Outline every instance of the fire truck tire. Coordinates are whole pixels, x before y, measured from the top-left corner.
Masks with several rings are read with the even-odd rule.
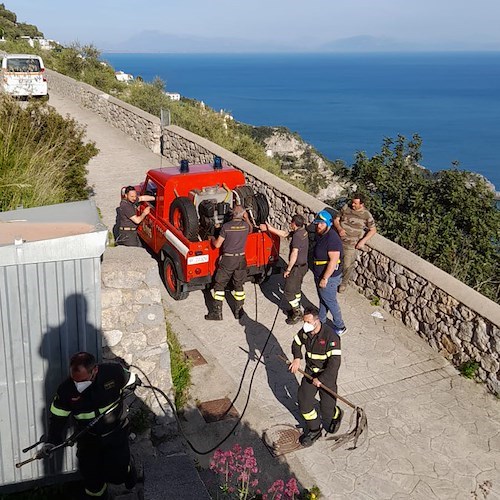
[[[165,256],[163,264],[163,277],[164,281],[167,291],[172,298],[177,301],[183,300],[187,298],[190,293],[186,291],[182,291],[182,284],[178,277],[178,274],[175,265],[173,261],[169,256]]]
[[[178,230],[182,232],[189,241],[198,241],[199,225],[198,216],[194,205],[188,197],[178,197],[171,203],[169,214],[170,221]]]

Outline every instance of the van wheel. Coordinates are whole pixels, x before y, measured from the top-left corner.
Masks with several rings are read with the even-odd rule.
[[[188,197],[177,197],[170,206],[169,217],[171,224],[177,229],[184,234],[185,237],[190,241],[198,241],[199,224],[198,217],[195,206]]]
[[[182,284],[178,278],[177,270],[173,261],[170,257],[166,256],[164,260],[163,268],[164,270],[163,275],[164,281],[167,291],[172,298],[177,301],[183,300],[187,298],[190,292],[182,291]]]

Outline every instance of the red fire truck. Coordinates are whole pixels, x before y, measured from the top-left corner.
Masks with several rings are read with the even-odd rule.
[[[147,246],[160,258],[163,265],[163,279],[168,292],[175,300],[184,300],[191,291],[210,287],[214,276],[220,251],[211,244],[211,237],[217,237],[222,224],[230,218],[232,208],[237,204],[244,205],[255,227],[248,238],[245,252],[248,268],[248,278],[260,283],[273,272],[278,272],[279,250],[279,237],[259,230],[258,225],[266,220],[269,214],[269,203],[263,194],[254,192],[250,186],[246,185],[243,173],[235,168],[224,165],[219,157],[215,157],[213,164],[189,165],[186,160],[181,161],[181,166],[155,169],[148,171],[145,181],[136,188],[139,195],[149,194],[155,196],[155,202],[142,202],[138,208],[139,214],[147,206],[151,206],[150,213],[139,226],[138,234]]]

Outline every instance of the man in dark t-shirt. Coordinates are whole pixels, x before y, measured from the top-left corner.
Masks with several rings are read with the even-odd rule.
[[[245,256],[245,249],[248,236],[251,230],[251,228],[245,208],[240,205],[236,205],[233,210],[232,219],[224,224],[221,229],[218,238],[212,241],[215,248],[221,248],[221,255],[214,280],[214,299],[213,308],[205,317],[206,320],[222,320],[222,307],[225,296],[225,289],[232,278],[234,287],[234,296],[236,303],[234,314],[236,319],[240,319],[244,313],[243,308],[245,297],[244,285],[247,275],[247,264]]]
[[[302,312],[300,307],[302,282],[307,270],[308,248],[309,244],[308,233],[305,227],[305,220],[303,216],[299,214],[295,214],[292,218],[290,225],[290,230],[286,231],[275,228],[269,224],[261,224],[259,228],[263,231],[268,231],[281,237],[290,239],[290,244],[289,261],[286,269],[284,273],[285,282],[284,291],[284,296],[289,306],[288,317],[285,322],[292,325],[298,323],[302,318]]]
[[[118,237],[116,241],[116,245],[133,246],[142,246],[139,238],[137,234],[137,228],[150,212],[150,208],[148,205],[139,216],[137,213],[137,206],[139,202],[146,201],[155,201],[155,196],[147,195],[138,196],[134,186],[127,186],[124,191],[124,199],[121,201],[119,209],[119,226]]]
[[[319,212],[313,222],[316,226],[316,240],[313,251],[313,272],[320,302],[319,317],[321,323],[326,323],[328,311],[332,314],[335,333],[340,336],[346,332],[346,328],[342,318],[340,307],[337,300],[337,290],[342,278],[342,273],[341,262],[343,249],[341,240],[336,231],[332,229],[333,220],[331,215],[328,211],[324,210]]]

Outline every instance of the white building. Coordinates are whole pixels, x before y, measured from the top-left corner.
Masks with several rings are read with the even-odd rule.
[[[117,71],[116,73],[115,71],[115,77],[118,81],[126,83],[128,83],[134,80],[134,79],[133,75],[125,73],[126,72],[121,71]]]
[[[164,92],[164,94],[172,100],[175,101],[180,101],[181,96],[180,95],[179,93]]]

